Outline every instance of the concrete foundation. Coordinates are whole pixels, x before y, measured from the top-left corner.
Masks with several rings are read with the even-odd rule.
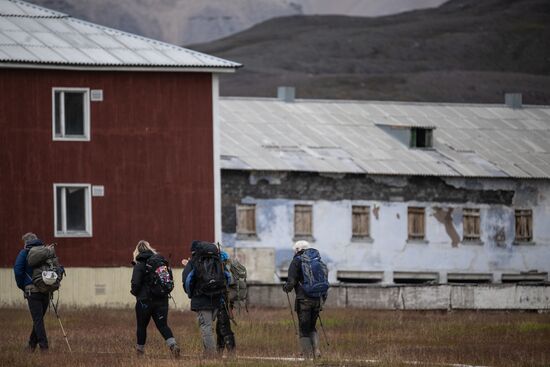
[[[336,285],[331,287],[326,305],[328,307],[377,309],[390,310],[441,310],[464,309],[487,310],[550,310],[550,285],[496,285],[464,285],[394,286]],[[258,284],[249,286],[249,299],[251,305],[274,307],[288,307],[288,302],[280,284]]]

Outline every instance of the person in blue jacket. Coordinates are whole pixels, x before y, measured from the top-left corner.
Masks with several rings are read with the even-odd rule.
[[[50,299],[48,293],[41,293],[34,285],[32,281],[32,274],[33,268],[27,264],[27,256],[30,249],[36,246],[44,246],[44,243],[33,233],[30,232],[23,235],[22,239],[24,243],[24,247],[19,253],[16,259],[14,267],[14,273],[17,286],[24,292],[24,296],[28,303],[29,310],[33,321],[33,325],[27,347],[28,351],[33,352],[38,345],[43,353],[48,350],[48,341],[44,324],[44,316],[48,308]]]

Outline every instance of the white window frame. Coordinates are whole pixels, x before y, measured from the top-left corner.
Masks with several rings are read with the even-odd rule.
[[[90,141],[90,88],[82,88],[60,87],[52,87],[52,139],[55,141]],[[65,126],[64,111],[64,94],[62,94],[60,117],[61,130],[63,135],[57,137],[55,130],[55,111],[56,107],[55,102],[55,92],[84,92],[84,135],[79,136],[71,135],[68,136],[64,134]]]
[[[53,183],[54,223],[54,237],[92,237],[92,199],[91,193],[92,185],[84,183]],[[66,213],[62,213],[62,231],[58,231],[57,214],[57,188],[59,187],[64,188],[71,187],[85,188],[85,213],[86,217],[85,221],[86,225],[86,230],[77,232],[68,232],[66,228]],[[66,206],[65,204],[66,196],[62,194],[61,200],[62,200],[61,207],[64,211]]]

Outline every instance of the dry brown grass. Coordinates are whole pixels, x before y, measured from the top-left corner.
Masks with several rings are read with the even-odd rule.
[[[417,312],[328,309],[321,314],[331,346],[324,345],[324,358],[314,364],[325,366],[406,366],[408,361],[419,361],[421,366],[455,363],[489,366],[550,366],[550,314],[515,312]],[[160,359],[163,366],[296,366],[304,363],[296,362],[263,361],[250,359],[204,361],[199,358],[202,349],[194,312],[170,311],[169,323],[182,348],[183,358],[178,362],[171,360],[166,346],[151,321],[146,349],[147,357],[138,359],[134,354],[135,332],[135,318],[133,310],[89,309],[60,309],[60,314],[74,352],[69,354],[57,320],[51,310],[45,318],[52,351],[45,356],[39,353],[29,354],[23,351],[30,329],[31,321],[27,309],[2,309],[0,313],[0,366],[31,366],[35,365],[70,366],[135,366],[158,365]],[[298,356],[296,338],[288,309],[253,309],[248,314],[244,313],[238,318],[238,326],[234,327],[237,337],[239,356],[275,356],[289,357]],[[379,362],[365,362],[372,359]]]

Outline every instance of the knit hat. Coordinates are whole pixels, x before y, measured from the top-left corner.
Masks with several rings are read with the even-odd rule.
[[[304,240],[299,240],[301,241],[297,241],[293,246],[294,253],[298,253],[300,251],[305,250],[310,248],[310,246],[309,242]]]

